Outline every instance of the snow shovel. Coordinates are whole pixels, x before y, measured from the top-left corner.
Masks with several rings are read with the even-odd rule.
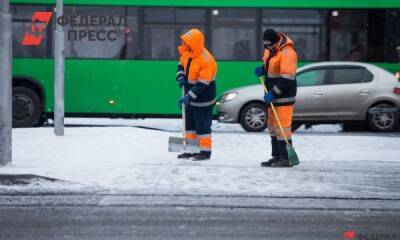
[[[297,165],[300,163],[296,152],[295,151],[295,150],[288,140],[288,139],[285,132],[284,131],[274,106],[272,102],[271,101],[270,106],[273,112],[275,118],[286,143],[286,147],[288,154],[289,161],[291,165]],[[265,92],[268,92],[268,90],[262,77],[259,77],[260,80],[264,88]]]
[[[175,137],[169,137],[168,147],[168,151],[171,152],[180,152],[189,151],[193,153],[199,153],[200,151],[200,147],[197,140],[189,139],[185,138],[186,134],[186,111],[185,106],[186,105],[182,104],[182,130],[183,138]],[[185,93],[184,91],[184,87],[182,87],[182,95],[183,97]]]

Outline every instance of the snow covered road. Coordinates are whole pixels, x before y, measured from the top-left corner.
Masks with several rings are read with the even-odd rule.
[[[212,161],[198,162],[176,159],[176,154],[167,152],[168,136],[180,136],[174,133],[130,127],[75,127],[66,129],[66,137],[54,137],[52,128],[13,129],[13,165],[0,168],[0,174],[35,174],[70,181],[74,183],[38,183],[25,186],[0,186],[0,192],[5,193],[15,192],[78,191],[96,191],[114,194],[156,194],[262,196],[356,198],[400,199],[400,142],[398,137],[382,135],[378,136],[339,134],[298,134],[294,136],[295,147],[302,162],[298,167],[287,169],[260,168],[259,163],[267,158],[270,151],[268,143],[269,139],[266,134],[246,134],[242,132],[219,132],[214,135],[214,152]]]

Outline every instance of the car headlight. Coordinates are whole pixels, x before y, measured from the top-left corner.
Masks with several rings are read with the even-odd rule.
[[[238,94],[239,93],[234,92],[230,92],[232,93],[228,93],[223,95],[222,96],[220,100],[221,103],[229,101],[234,99]]]

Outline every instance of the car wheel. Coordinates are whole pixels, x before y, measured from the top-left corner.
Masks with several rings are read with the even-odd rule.
[[[266,112],[266,108],[264,104],[258,103],[251,103],[246,106],[245,106],[241,112],[240,119],[240,123],[241,125],[246,131],[251,132],[260,132],[266,129],[267,125],[266,116],[267,116]]]
[[[28,88],[24,87],[16,87],[11,91],[13,91],[12,95],[13,117],[13,127],[31,127],[36,126],[39,122],[42,113],[41,108],[41,101],[38,95],[32,90]]]
[[[384,110],[387,109],[393,109],[393,106],[389,104],[380,104],[373,107],[374,111],[369,111],[367,120],[369,125],[370,129],[374,131],[384,132],[393,131],[396,129],[398,121],[398,115],[396,111]]]

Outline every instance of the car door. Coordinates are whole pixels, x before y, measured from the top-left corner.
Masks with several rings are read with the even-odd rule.
[[[327,69],[321,68],[313,68],[302,71],[297,74],[297,78],[298,90],[296,98],[295,111],[295,117],[300,120],[314,119],[316,117],[323,117],[326,103],[326,95],[327,87],[325,84],[328,73]]]
[[[375,88],[375,84],[373,81],[373,75],[365,68],[361,66],[336,66],[331,69],[332,73],[328,79],[326,105],[326,111],[329,116],[338,120],[343,119],[355,119],[361,112],[367,100],[374,92]]]

